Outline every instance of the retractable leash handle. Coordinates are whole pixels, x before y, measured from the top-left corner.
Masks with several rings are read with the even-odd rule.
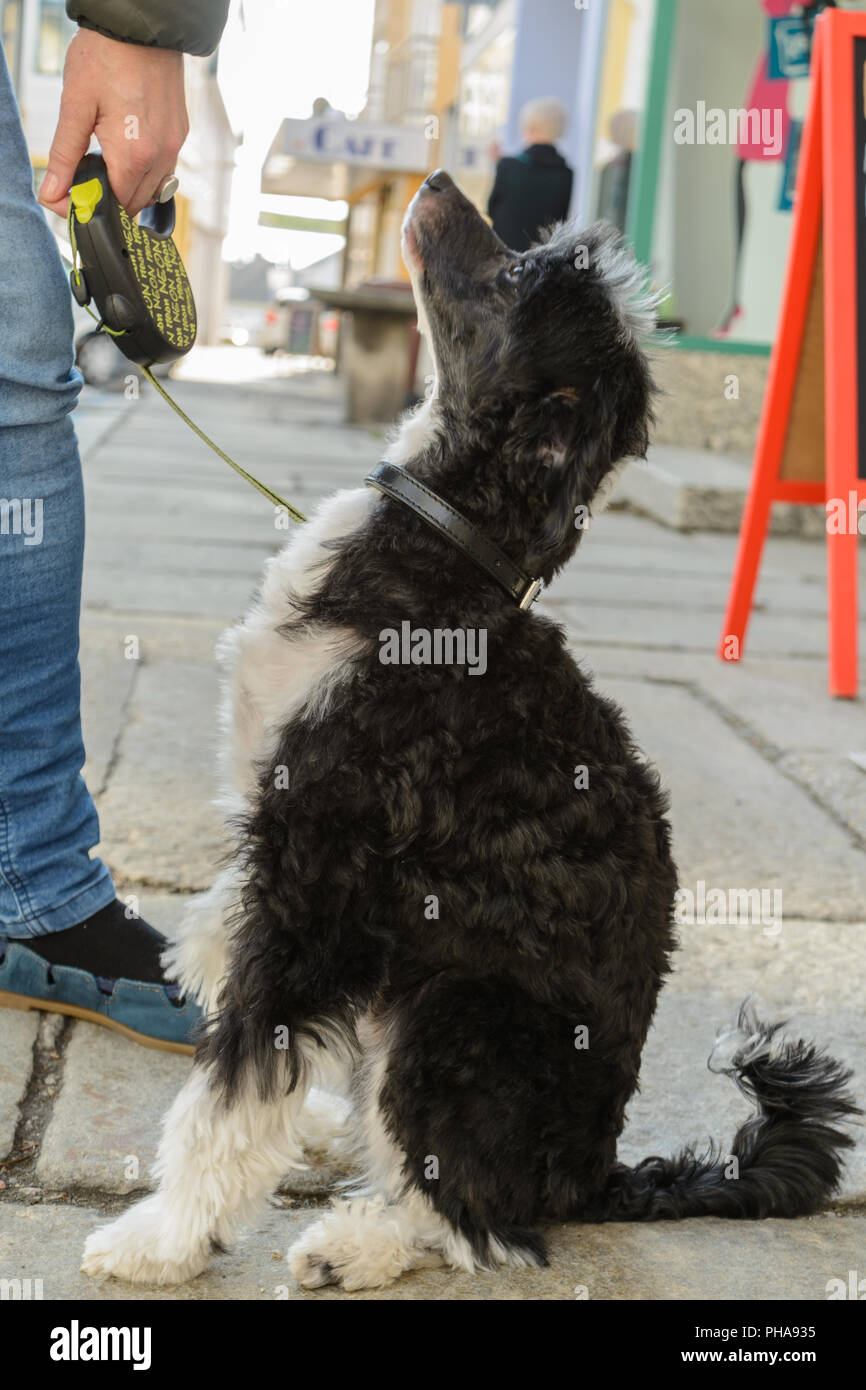
[[[193,293],[180,255],[172,239],[175,222],[174,199],[144,209],[135,223],[113,194],[102,154],[87,154],[78,165],[69,200],[68,227],[73,259],[69,280],[74,298],[84,308],[93,300],[99,313],[99,327],[110,333],[126,357],[140,366],[145,376],[176,413],[212,450],[273,504],[284,509],[296,522],[306,521],[304,515],[228,456],[187,416],[153,374],[152,366],[171,363],[187,353],[195,342],[197,323]]]
[[[111,191],[103,156],[89,153],[80,161],[70,193],[70,238],[74,256],[80,256],[81,268],[74,262],[70,277],[72,292],[78,303],[86,306],[93,298],[106,328],[117,336],[118,346],[130,360],[149,367],[174,361],[188,352],[195,342],[197,323],[193,294],[183,263],[172,238],[175,222],[174,199],[142,210],[138,224],[132,220]]]

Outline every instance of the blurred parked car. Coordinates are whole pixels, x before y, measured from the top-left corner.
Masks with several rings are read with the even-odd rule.
[[[121,352],[112,336],[102,331],[97,331],[96,322],[83,308],[73,303],[75,363],[87,384],[102,390],[117,391],[122,390],[129,376],[139,374],[139,369]],[[154,375],[163,376],[169,375],[171,364],[154,367]]]
[[[93,315],[72,300],[74,329],[75,361],[87,385],[114,390],[122,388],[125,375],[133,368],[108,334],[96,331],[96,321]]]
[[[338,327],[339,323],[336,316],[310,295],[309,289],[300,287],[283,287],[276,292],[265,312],[259,340],[263,352],[270,354],[280,351],[298,355],[336,357]]]
[[[110,336],[94,329],[86,332],[75,339],[75,362],[87,384],[99,388],[116,390],[122,388],[126,374],[135,370],[118,348]]]

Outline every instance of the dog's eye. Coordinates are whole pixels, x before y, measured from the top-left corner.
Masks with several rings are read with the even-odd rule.
[[[506,274],[510,281],[515,281],[519,278],[523,271],[525,265],[521,262],[512,264],[507,270]]]

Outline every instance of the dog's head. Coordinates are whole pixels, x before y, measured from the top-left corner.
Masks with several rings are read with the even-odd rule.
[[[411,275],[422,328],[436,364],[435,408],[460,449],[479,458],[496,453],[512,497],[528,520],[523,536],[526,564],[547,580],[571,554],[579,538],[583,515],[605,492],[618,463],[647,451],[653,384],[640,342],[653,331],[655,303],[645,288],[645,275],[611,227],[599,223],[582,232],[571,224],[562,224],[526,253],[514,253],[503,244],[445,171],[437,171],[426,180],[411,203],[403,227],[403,253]]]

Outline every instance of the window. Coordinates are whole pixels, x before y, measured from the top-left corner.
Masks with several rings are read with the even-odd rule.
[[[36,70],[41,74],[52,75],[61,73],[68,43],[78,27],[66,17],[64,0],[40,0],[36,63]]]
[[[493,12],[497,7],[499,0],[482,0],[482,3],[465,3],[463,7],[463,32],[465,37],[472,38],[482,31],[491,20]]]

